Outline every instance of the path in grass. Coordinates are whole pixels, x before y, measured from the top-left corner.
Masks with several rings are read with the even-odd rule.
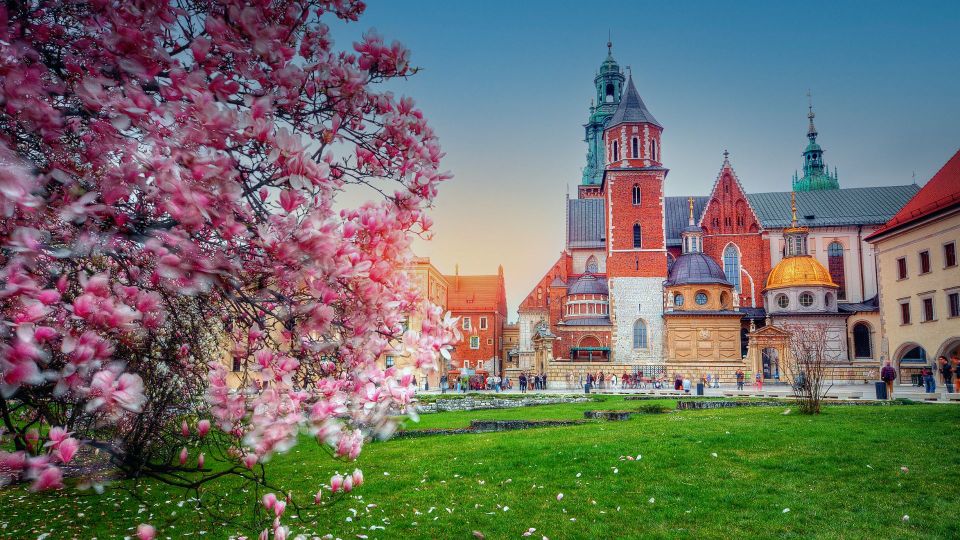
[[[368,482],[352,495],[299,512],[305,524],[293,526],[296,531],[350,538],[469,538],[475,529],[490,538],[522,538],[523,531],[536,527],[534,538],[677,538],[695,536],[705,538],[756,537],[773,538],[960,538],[955,501],[960,500],[959,407],[944,405],[828,407],[818,418],[783,414],[784,408],[744,408],[634,416],[633,420],[556,428],[388,441],[367,445],[357,465],[364,470]],[[154,485],[140,514],[138,503],[115,487],[99,498],[77,499],[60,495],[28,494],[19,488],[0,493],[0,505],[20,501],[17,510],[0,516],[0,537],[31,538],[52,530],[52,537],[113,538],[129,534],[138,522],[150,521],[160,528],[159,538],[225,538],[238,529],[219,520],[175,521],[190,511],[181,493]],[[270,463],[272,477],[303,500],[336,470],[352,470],[354,465],[335,462],[309,443]],[[582,415],[582,404],[423,415],[432,427],[459,426],[483,413],[495,418],[553,419]],[[203,495],[213,506],[241,495],[224,488]],[[646,402],[604,400],[604,408],[630,408]],[[640,454],[640,461],[627,461],[620,456]]]

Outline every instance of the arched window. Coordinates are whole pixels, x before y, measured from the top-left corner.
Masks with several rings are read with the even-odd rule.
[[[638,249],[642,247],[642,236],[641,227],[638,223],[633,226],[633,247]]]
[[[647,348],[647,328],[645,323],[642,319],[638,319],[634,324],[633,329],[633,349],[643,349]]]
[[[641,190],[639,184],[634,184],[632,190],[632,195],[633,205],[640,205],[642,200],[641,195]]]
[[[598,273],[598,262],[595,256],[591,255],[588,259],[586,263],[586,273]]]
[[[619,152],[618,141],[613,141],[613,160],[614,162],[619,161]]]
[[[854,325],[853,331],[854,351],[855,358],[872,358],[872,352],[871,333],[867,324],[861,322]]]
[[[725,248],[723,255],[724,270],[727,281],[734,285],[734,289],[739,293],[741,290],[739,251],[735,245],[731,244]]]
[[[637,137],[633,137],[632,140],[632,157],[635,158],[639,158],[639,140]]]
[[[721,309],[728,309],[730,308],[729,303],[729,295],[725,292],[721,292],[720,297]]]
[[[605,96],[605,102],[610,103],[614,101],[614,97],[615,91],[614,85],[612,83],[608,83],[606,87]]]
[[[839,287],[837,294],[839,300],[845,300],[844,248],[839,242],[834,241],[828,247],[828,267],[831,278]]]

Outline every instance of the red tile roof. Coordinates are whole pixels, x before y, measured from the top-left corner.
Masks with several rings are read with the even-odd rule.
[[[958,151],[888,222],[865,239],[872,240],[884,234],[900,228],[953,206],[960,205],[960,151]]]
[[[487,311],[496,312],[500,311],[501,302],[505,302],[505,292],[501,276],[497,275],[445,275],[444,277],[449,285],[448,292],[448,311]]]

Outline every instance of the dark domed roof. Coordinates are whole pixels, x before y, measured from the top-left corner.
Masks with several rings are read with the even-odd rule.
[[[666,285],[699,284],[709,284],[713,283],[731,285],[726,278],[723,270],[715,260],[705,254],[697,252],[684,254],[678,257],[671,267]]]
[[[599,279],[595,276],[591,274],[583,274],[568,290],[568,295],[585,294],[593,294],[608,295],[608,288],[605,279]]]

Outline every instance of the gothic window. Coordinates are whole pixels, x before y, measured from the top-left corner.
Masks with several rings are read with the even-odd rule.
[[[740,267],[739,251],[735,245],[731,244],[725,248],[723,255],[723,262],[724,270],[727,281],[733,284],[734,288],[737,292],[741,292]]]
[[[586,263],[586,273],[598,273],[598,262],[595,256],[591,255],[588,259]]]
[[[844,301],[845,297],[844,248],[840,243],[835,241],[828,246],[828,267],[831,278],[839,287],[837,294],[837,298]]]
[[[639,141],[637,137],[633,137],[632,140],[632,157],[635,158],[639,158]]]
[[[638,249],[642,247],[642,236],[641,227],[638,223],[633,226],[633,247]]]
[[[868,325],[862,322],[858,322],[853,329],[854,353],[855,358],[872,358],[872,347],[870,331]]]
[[[633,349],[643,349],[647,348],[647,327],[645,323],[642,319],[638,319],[634,324],[633,329]]]
[[[618,141],[613,141],[613,160],[614,162],[619,161],[619,152]]]
[[[633,205],[641,205],[641,190],[639,184],[634,184],[632,190],[632,195]]]

